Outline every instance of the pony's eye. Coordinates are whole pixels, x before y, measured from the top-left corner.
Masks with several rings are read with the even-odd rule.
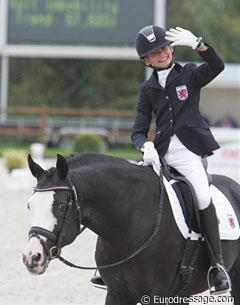
[[[28,202],[27,205],[27,209],[30,210],[30,206]]]

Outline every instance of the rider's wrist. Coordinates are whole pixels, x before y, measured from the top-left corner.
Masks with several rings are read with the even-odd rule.
[[[201,42],[200,46],[196,48],[196,51],[199,52],[203,52],[207,50],[208,48],[202,41]]]

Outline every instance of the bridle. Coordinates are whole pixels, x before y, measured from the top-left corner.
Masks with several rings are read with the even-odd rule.
[[[61,228],[58,236],[54,233],[48,230],[41,227],[35,226],[30,229],[29,234],[29,239],[33,237],[38,238],[47,254],[50,260],[59,257],[61,253],[61,247],[62,235],[64,231],[63,228],[68,219],[71,207],[75,206],[78,214],[78,218],[79,234],[80,234],[87,228],[81,226],[81,220],[82,218],[80,206],[77,194],[75,187],[71,184],[70,186],[62,186],[40,187],[34,187],[34,192],[38,192],[59,191],[66,191],[70,193],[70,199],[66,207]],[[47,238],[53,245],[50,249],[44,239],[41,236]]]
[[[75,187],[71,182],[70,177],[69,178],[69,186],[61,186],[39,187],[33,188],[34,192],[61,191],[65,191],[70,192],[70,200],[67,205],[64,217],[59,236],[52,232],[43,228],[34,226],[30,229],[29,234],[29,239],[35,237],[39,239],[48,256],[50,260],[57,258],[68,266],[73,267],[78,269],[89,270],[100,270],[118,266],[128,261],[142,252],[146,248],[148,247],[158,232],[160,227],[162,211],[163,209],[164,195],[165,191],[163,181],[163,170],[161,166],[159,178],[160,182],[160,196],[159,203],[156,215],[156,221],[155,226],[153,232],[147,240],[147,241],[140,246],[139,249],[134,252],[126,258],[113,263],[95,267],[91,267],[79,266],[72,263],[67,260],[61,256],[61,243],[63,232],[64,225],[67,221],[71,207],[75,207],[77,211],[78,215],[79,235],[87,228],[81,225],[82,215],[79,201]],[[40,237],[42,236],[50,240],[53,245],[51,248],[48,248],[47,243]]]

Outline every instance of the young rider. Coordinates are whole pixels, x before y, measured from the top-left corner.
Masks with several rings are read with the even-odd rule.
[[[136,49],[139,57],[143,64],[153,69],[151,77],[140,86],[137,110],[132,136],[132,140],[136,148],[143,151],[143,160],[147,163],[152,164],[155,169],[159,167],[159,156],[164,158],[168,165],[172,166],[190,181],[196,194],[204,236],[207,241],[209,257],[212,266],[209,270],[210,282],[214,286],[213,293],[224,293],[230,290],[230,281],[224,266],[216,212],[211,197],[207,176],[202,163],[202,157],[211,155],[219,146],[212,134],[207,123],[201,115],[199,109],[200,90],[217,76],[224,68],[224,64],[212,47],[203,42],[201,37],[197,37],[189,31],[179,27],[166,31],[159,26],[149,25],[140,30],[136,39]],[[204,62],[200,66],[190,63],[183,66],[174,62],[173,47],[178,45],[187,46],[198,52]],[[153,112],[156,118],[156,134],[153,142],[148,141],[147,137],[152,117]]]

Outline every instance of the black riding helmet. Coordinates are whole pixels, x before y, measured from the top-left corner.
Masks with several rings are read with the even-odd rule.
[[[166,31],[162,28],[158,26],[154,25],[150,25],[141,29],[138,33],[136,39],[136,48],[139,58],[143,61],[144,57],[156,51],[162,47],[163,47],[170,44],[171,42],[165,39],[165,33]]]

